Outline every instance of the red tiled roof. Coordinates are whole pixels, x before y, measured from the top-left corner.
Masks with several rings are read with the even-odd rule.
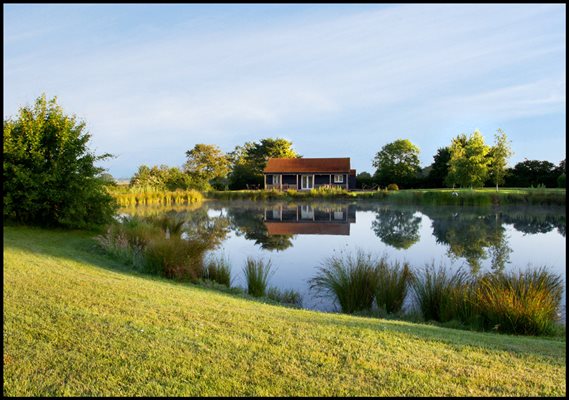
[[[290,159],[278,158],[270,158],[264,170],[265,173],[277,173],[310,172],[339,172],[350,173],[350,158],[294,158]]]
[[[341,224],[335,223],[297,223],[293,222],[289,223],[277,222],[265,222],[267,229],[269,235],[303,234],[315,234],[338,235],[349,235],[350,231],[350,223],[345,223]]]

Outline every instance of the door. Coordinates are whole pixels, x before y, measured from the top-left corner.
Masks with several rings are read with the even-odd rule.
[[[301,189],[303,190],[312,189],[314,186],[314,176],[312,175],[302,175],[301,178]]]

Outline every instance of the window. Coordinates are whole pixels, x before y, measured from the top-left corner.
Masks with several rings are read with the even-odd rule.
[[[334,175],[334,183],[342,183],[344,182],[343,177],[343,175]]]
[[[273,185],[280,185],[281,179],[281,175],[273,175]]]

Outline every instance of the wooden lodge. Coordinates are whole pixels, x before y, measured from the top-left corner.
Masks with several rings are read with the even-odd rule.
[[[356,171],[350,168],[350,158],[293,158],[289,159],[279,158],[270,158],[264,170],[264,189],[289,190],[305,190],[316,189],[322,187],[336,187],[351,190],[355,189],[356,179],[355,180]]]

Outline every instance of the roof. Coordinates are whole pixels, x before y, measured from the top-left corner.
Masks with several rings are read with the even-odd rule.
[[[286,173],[315,172],[321,172],[332,173],[337,172],[350,173],[350,158],[277,158],[269,158],[266,166],[264,170],[265,173]]]
[[[280,222],[265,222],[267,229],[269,235],[303,234],[345,235],[349,235],[350,231],[350,223],[316,223]]]

